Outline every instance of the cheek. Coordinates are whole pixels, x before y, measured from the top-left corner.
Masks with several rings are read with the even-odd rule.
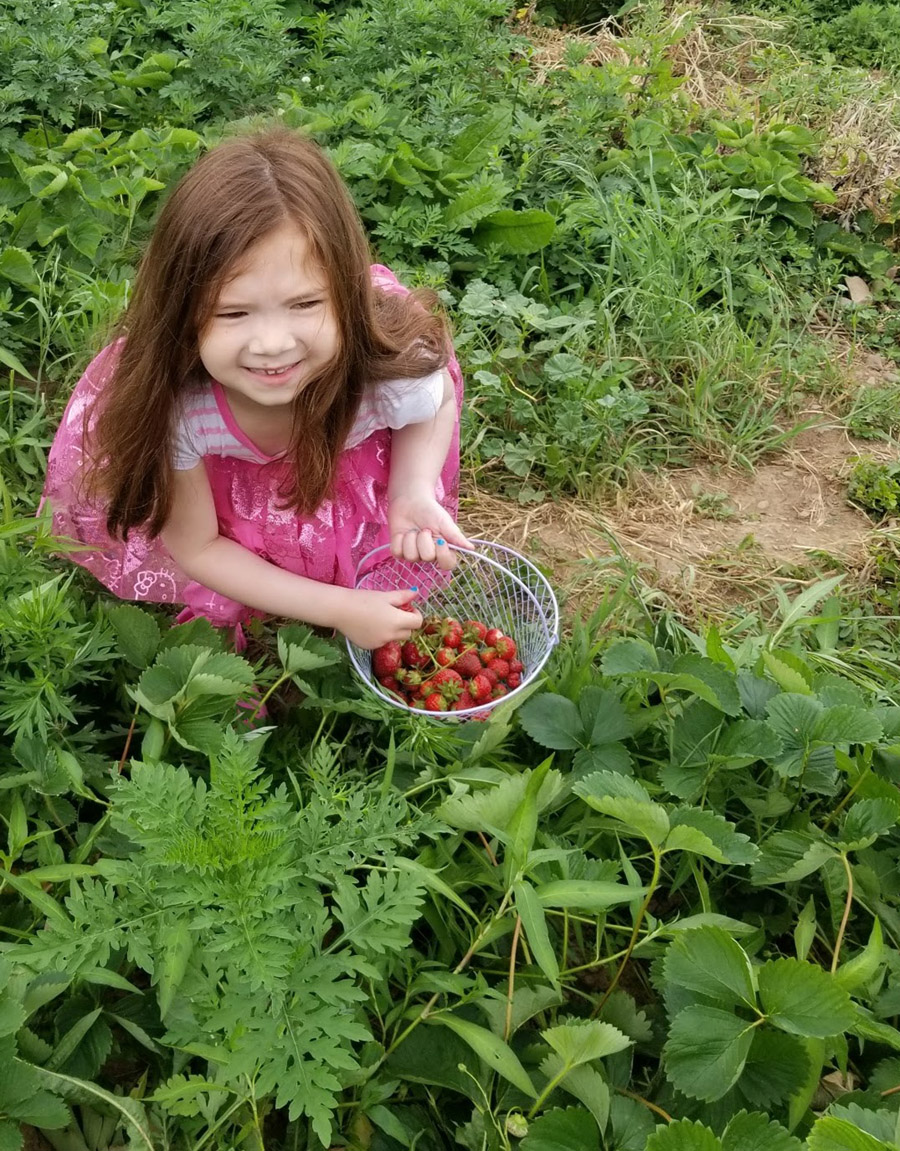
[[[230,334],[214,330],[207,333],[199,342],[199,352],[201,360],[205,365],[209,362],[216,362],[229,355],[234,344],[234,339]]]

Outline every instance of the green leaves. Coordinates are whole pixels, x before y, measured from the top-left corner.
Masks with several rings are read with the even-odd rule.
[[[574,783],[573,789],[590,807],[622,822],[627,830],[642,837],[662,853],[679,850],[701,855],[722,863],[751,863],[758,858],[758,850],[745,835],[736,832],[733,825],[716,813],[694,808],[680,808],[670,813],[663,805],[652,801],[645,788],[637,781],[614,772],[598,772]]]
[[[537,1098],[537,1093],[526,1071],[510,1047],[490,1031],[466,1020],[450,1014],[442,1014],[431,1018],[430,1023],[444,1026],[455,1032],[483,1061],[489,1069],[496,1072],[515,1086],[530,1098]]]
[[[542,905],[537,894],[531,884],[525,881],[519,881],[514,884],[516,910],[521,918],[527,940],[535,960],[553,984],[559,985],[559,969],[555,951],[551,942]]]
[[[741,864],[751,864],[759,857],[759,850],[746,835],[736,832],[733,825],[714,812],[692,808],[680,808],[670,814],[671,830],[665,841],[665,851],[682,850],[706,857],[720,863]]]
[[[518,711],[523,728],[540,745],[558,750],[577,750],[574,765],[578,773],[606,767],[625,772],[630,770],[631,758],[622,741],[631,734],[632,724],[624,707],[615,692],[589,685],[580,693],[577,705],[566,697],[552,693],[542,693],[527,701]]]
[[[724,714],[734,716],[740,714],[741,704],[734,675],[721,665],[708,658],[692,654],[683,655],[672,661],[670,667],[660,668],[659,655],[651,646],[636,640],[622,640],[612,645],[604,656],[602,667],[605,675],[616,676],[638,683],[652,685],[664,692],[683,692],[703,700]]]
[[[757,1112],[740,1112],[730,1120],[722,1136],[722,1151],[801,1151],[802,1145],[800,1140],[791,1135],[781,1124],[770,1120],[767,1115]]]
[[[341,653],[336,646],[314,635],[308,627],[296,623],[279,628],[277,642],[278,655],[286,672],[292,676],[334,665],[341,661]]]
[[[667,981],[696,992],[719,1004],[755,1006],[756,996],[756,983],[753,969],[745,952],[726,932],[712,927],[682,933],[676,938],[666,952],[664,969]]]
[[[589,912],[602,912],[614,906],[624,903],[629,903],[645,894],[645,888],[595,880],[556,880],[539,885],[536,890],[536,896],[542,907],[555,908],[564,908]]]
[[[152,665],[143,672],[136,687],[129,690],[134,700],[151,715],[167,724],[170,732],[182,746],[215,754],[222,742],[223,707],[231,706],[253,684],[253,670],[245,660],[235,654],[215,651],[197,644],[183,643],[163,650]],[[137,617],[119,615],[119,628],[125,627],[130,651],[135,660],[143,659],[149,650],[152,637],[145,624],[140,632],[136,628]]]
[[[664,1127],[659,1127],[647,1142],[645,1151],[722,1151],[722,1143],[709,1128],[700,1123],[687,1120],[677,1120]]]
[[[471,831],[506,831],[516,811],[523,802],[532,772],[527,770],[519,774],[507,776],[496,785],[449,798],[443,802],[437,810],[437,817],[450,826]],[[561,774],[554,770],[548,770],[534,799],[538,813],[546,809],[562,791],[563,786]]]
[[[799,1140],[790,1135],[779,1123],[769,1121],[768,1117],[757,1112],[739,1112],[728,1124],[720,1139],[712,1130],[701,1123],[688,1120],[677,1120],[664,1127],[659,1127],[647,1142],[645,1151],[801,1151],[802,1146]]]
[[[667,1073],[674,1086],[688,1096],[711,1102],[724,1096],[748,1072],[746,1096],[765,1102],[770,1089],[764,1082],[767,1064],[776,1067],[782,1055],[795,1064],[800,1060],[789,1036],[828,1037],[851,1029],[857,1016],[849,997],[832,976],[812,964],[789,958],[773,960],[754,967],[740,945],[717,927],[703,927],[680,934],[667,949],[664,965],[668,999],[673,1016],[665,1052]],[[789,1072],[776,1074],[775,1096],[780,1099],[791,1089]],[[779,1037],[761,1027],[773,1027],[788,1035]],[[752,1054],[757,1066],[748,1066]]]
[[[142,670],[149,667],[155,656],[159,647],[161,636],[159,625],[150,613],[131,604],[118,604],[108,610],[108,616],[113,627],[121,652],[129,663]]]
[[[790,958],[783,958],[763,964],[758,973],[759,994],[762,1007],[771,1023],[783,1030],[796,1035],[826,1038],[851,1028],[855,1018],[855,1011],[848,995],[830,975],[816,966]]]
[[[599,1134],[596,1123],[587,1112],[572,1108],[552,1110],[534,1120],[529,1126],[527,1134],[520,1144],[522,1151],[599,1151]]]
[[[665,808],[653,802],[644,787],[635,780],[610,772],[598,772],[573,785],[573,789],[590,807],[623,823],[630,831],[635,832],[656,847],[661,846],[669,831],[669,819]]]
[[[807,1142],[808,1151],[891,1151],[893,1144],[886,1143],[863,1131],[847,1120],[830,1117],[818,1119],[810,1132]]]
[[[566,1071],[623,1050],[632,1042],[620,1031],[609,1024],[599,1021],[580,1021],[559,1025],[542,1031],[541,1036],[561,1058]]]
[[[495,246],[505,253],[523,255],[538,251],[550,242],[556,230],[555,220],[548,212],[538,209],[501,209],[485,217],[478,226],[475,233],[476,242],[483,247]]]
[[[721,1098],[737,1081],[744,1068],[753,1038],[752,1024],[732,1014],[713,1007],[695,1006],[681,1011],[672,1022],[665,1048],[665,1060],[668,1077],[676,1088],[689,1097],[709,1101]]]

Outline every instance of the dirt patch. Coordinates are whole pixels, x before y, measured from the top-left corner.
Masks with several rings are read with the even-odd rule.
[[[621,491],[616,498],[590,504],[573,500],[556,500],[524,508],[498,497],[477,494],[463,505],[461,521],[468,533],[506,543],[543,563],[566,598],[591,597],[591,586],[608,584],[610,558],[618,554],[638,565],[643,580],[659,587],[693,614],[724,610],[765,593],[776,579],[795,584],[827,571],[864,568],[873,522],[846,502],[846,476],[857,453],[896,459],[898,446],[856,441],[820,413],[822,424],[799,435],[781,454],[764,462],[752,473],[698,466],[655,476],[641,475],[630,489]]]

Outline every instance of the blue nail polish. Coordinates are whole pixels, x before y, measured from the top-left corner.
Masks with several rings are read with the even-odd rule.
[[[417,586],[412,586],[408,589],[412,592],[416,592],[419,590]]]
[[[435,541],[437,545],[441,546],[445,544],[445,540],[441,538],[439,538]]]

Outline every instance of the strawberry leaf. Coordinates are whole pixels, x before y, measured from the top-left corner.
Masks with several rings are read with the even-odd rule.
[[[777,1122],[771,1121],[766,1114],[741,1112],[731,1119],[722,1136],[722,1151],[802,1151],[802,1143]]]
[[[815,965],[790,958],[783,958],[762,964],[757,973],[760,1001],[770,1023],[786,1032],[802,1036],[827,1038],[849,1029],[855,1021],[856,1013],[849,996],[829,974]]]
[[[680,934],[668,948],[663,965],[667,981],[701,994],[723,1007],[732,1007],[741,1004],[755,1008],[756,996],[753,971],[745,951],[724,931],[714,927],[703,927]]]
[[[741,1076],[753,1040],[753,1025],[729,1012],[707,1006],[691,1006],[681,1011],[674,1019],[664,1051],[667,1074],[674,1087],[688,1097],[711,1102],[723,1097]]]
[[[594,1118],[586,1111],[579,1108],[553,1109],[534,1120],[529,1126],[528,1133],[520,1144],[522,1151],[596,1151],[599,1147],[599,1131]]]
[[[669,831],[669,817],[664,807],[651,801],[647,792],[637,781],[613,772],[599,772],[575,783],[573,789],[590,807],[620,821],[656,847],[663,843]]]
[[[883,1141],[859,1129],[845,1119],[825,1117],[817,1120],[810,1132],[807,1142],[808,1151],[891,1151],[894,1145]]]
[[[645,1151],[722,1151],[723,1145],[711,1129],[701,1123],[685,1119],[681,1119],[659,1127],[646,1143]]]
[[[594,1020],[564,1023],[541,1031],[541,1036],[553,1049],[570,1069],[619,1052],[631,1045],[631,1040],[616,1028],[609,1024]]]
[[[665,841],[665,851],[682,850],[706,857],[720,863],[751,864],[759,857],[759,850],[746,835],[736,832],[734,826],[717,813],[696,808],[680,808],[670,813],[671,830]]]
[[[757,1029],[739,1086],[740,1092],[752,1106],[768,1110],[796,1093],[804,1085],[810,1070],[810,1061],[803,1043],[800,1039],[782,1032],[763,1029]]]
[[[531,699],[519,709],[519,716],[523,727],[529,736],[542,746],[557,750],[573,750],[586,746],[587,742],[584,725],[578,709],[572,701],[562,696],[551,693],[545,693]]]
[[[762,847],[760,856],[751,868],[752,883],[759,885],[784,882],[793,882],[806,877],[822,867],[829,859],[836,858],[837,853],[831,845],[804,832],[784,831],[773,834]]]

